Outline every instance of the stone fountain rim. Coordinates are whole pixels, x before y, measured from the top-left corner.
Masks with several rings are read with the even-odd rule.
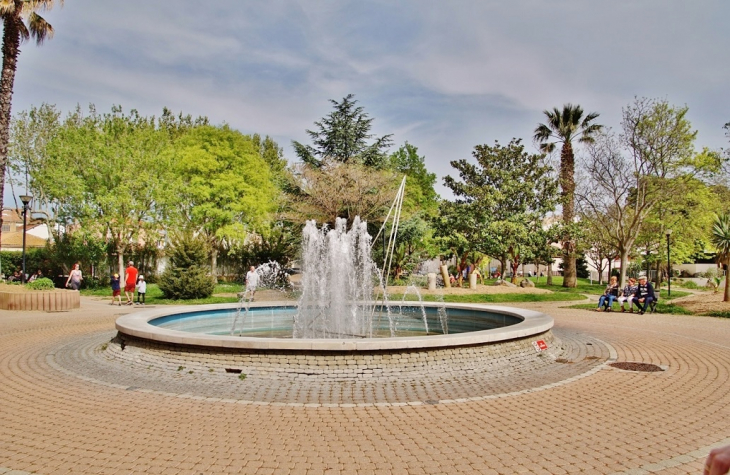
[[[186,346],[249,350],[363,351],[393,350],[448,347],[496,343],[543,333],[553,328],[554,320],[548,315],[540,312],[519,308],[478,304],[424,302],[423,307],[436,307],[444,305],[448,308],[482,311],[504,314],[519,318],[523,321],[507,327],[455,334],[426,336],[353,339],[296,339],[197,334],[158,327],[150,324],[150,320],[172,315],[205,311],[236,309],[239,304],[216,304],[193,306],[178,306],[150,309],[121,316],[116,320],[115,327],[121,333],[143,339]],[[294,302],[253,302],[250,308],[273,307],[296,307]]]

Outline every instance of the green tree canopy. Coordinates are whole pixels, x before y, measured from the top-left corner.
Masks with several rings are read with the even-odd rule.
[[[386,153],[392,142],[391,135],[377,137],[371,133],[373,119],[365,112],[363,106],[358,106],[353,94],[349,94],[340,101],[330,100],[334,108],[333,112],[315,123],[317,130],[306,130],[312,141],[312,145],[304,145],[296,141],[291,142],[296,154],[302,162],[317,168],[322,166],[325,159],[346,163],[356,163],[371,167],[380,168],[384,166],[387,158]]]
[[[120,270],[124,263],[124,253],[141,239],[154,241],[168,205],[175,199],[169,184],[173,182],[170,162],[160,153],[168,146],[168,136],[156,126],[154,118],[143,117],[133,110],[127,114],[119,107],[113,107],[111,113],[99,114],[92,105],[88,114],[83,114],[79,108],[65,119],[54,138],[47,144],[45,156],[31,173],[32,181],[43,196],[47,197],[58,211],[59,218],[68,226],[76,224],[107,239],[117,252]]]
[[[593,137],[603,127],[593,122],[600,114],[592,113],[585,115],[581,107],[577,105],[565,104],[562,111],[555,107],[552,111],[543,111],[547,119],[547,124],[539,124],[534,133],[534,138],[540,145],[542,152],[551,153],[555,150],[557,143],[562,143],[559,176],[559,180],[561,191],[561,200],[564,229],[567,233],[563,237],[562,242],[564,270],[564,287],[576,287],[575,249],[576,245],[575,239],[570,233],[574,221],[575,195],[576,184],[575,179],[575,162],[573,142],[592,143]]]
[[[543,219],[556,205],[557,181],[552,177],[549,166],[544,163],[544,156],[526,153],[520,139],[514,139],[505,147],[496,142],[494,146],[477,145],[473,153],[476,164],[463,159],[450,163],[459,173],[460,180],[448,176],[444,178],[445,185],[451,189],[456,197],[455,201],[442,203],[438,232],[443,237],[451,240],[467,252],[476,251],[499,258],[504,262],[505,255],[509,257],[515,271],[523,260],[534,257],[536,246],[543,246],[543,238],[538,232],[541,228]]]
[[[37,170],[45,158],[47,145],[55,136],[61,124],[60,113],[55,106],[44,103],[39,107],[32,106],[29,111],[21,111],[14,116],[11,125],[10,143],[8,153],[11,176],[9,182],[12,186],[20,186],[24,191],[36,193],[35,203],[45,204],[47,200],[42,196],[38,196],[38,189],[31,180],[31,170]]]
[[[212,249],[213,267],[215,272],[217,249],[226,243],[244,239],[248,232],[268,222],[275,207],[278,190],[273,184],[269,164],[261,155],[262,143],[227,126],[217,127],[206,125],[193,128],[176,140],[172,147],[165,152],[165,160],[170,162],[175,176],[175,215],[182,219],[183,224],[204,235]],[[275,143],[270,147],[277,149]]]
[[[419,211],[425,216],[434,216],[438,209],[438,203],[439,197],[434,188],[437,178],[435,173],[430,173],[425,166],[425,158],[418,155],[418,148],[407,142],[389,157],[389,168],[398,173],[407,176],[403,208],[404,214],[409,215]]]

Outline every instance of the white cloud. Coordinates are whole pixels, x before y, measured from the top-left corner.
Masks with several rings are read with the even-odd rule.
[[[692,122],[700,130],[698,146],[728,146],[721,126],[730,120],[730,96],[726,92],[730,71],[726,56],[730,35],[723,23],[730,13],[730,4],[722,0],[689,3],[679,0],[652,0],[633,2],[563,0],[554,2],[523,0],[512,2],[465,0],[457,2],[415,1],[391,2],[275,0],[268,2],[243,2],[224,0],[211,4],[182,0],[171,2],[74,0],[46,15],[56,29],[56,36],[41,48],[25,44],[21,54],[13,108],[17,111],[47,101],[64,109],[93,102],[103,111],[114,103],[155,115],[165,106],[228,123],[243,130],[275,136],[291,155],[290,139],[307,140],[304,130],[332,109],[327,101],[353,92],[375,120],[375,134],[394,133],[397,145],[407,140],[417,146],[431,168],[441,175],[450,173],[449,160],[469,157],[474,145],[518,137],[528,141],[544,110],[570,102],[601,113],[602,122],[617,128],[622,108],[636,95],[667,98],[670,102],[689,105]]]

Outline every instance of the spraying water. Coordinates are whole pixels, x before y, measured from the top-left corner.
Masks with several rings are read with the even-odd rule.
[[[294,338],[360,338],[373,336],[373,321],[376,304],[373,300],[375,286],[378,281],[379,270],[370,257],[371,239],[365,222],[356,217],[348,232],[346,219],[337,218],[334,229],[328,229],[326,225],[318,229],[315,221],[308,221],[303,231],[302,254],[302,293],[299,303],[299,310],[294,322]]]

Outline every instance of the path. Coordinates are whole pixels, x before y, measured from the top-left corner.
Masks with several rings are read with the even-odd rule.
[[[708,447],[730,442],[730,392],[728,386],[730,363],[730,320],[666,315],[607,314],[562,308],[556,303],[519,304],[554,315],[557,332],[581,334],[598,339],[613,349],[619,361],[637,361],[666,366],[667,371],[655,373],[628,372],[603,366],[591,375],[532,392],[526,391],[475,401],[432,404],[349,407],[300,407],[275,403],[243,404],[182,394],[126,390],[87,380],[58,369],[55,352],[71,342],[112,331],[116,315],[132,311],[84,298],[81,310],[73,313],[0,312],[0,474],[215,474],[219,473],[298,474],[550,473],[699,474]]]

